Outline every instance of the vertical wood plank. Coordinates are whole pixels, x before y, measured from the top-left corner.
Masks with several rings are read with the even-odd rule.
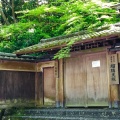
[[[111,93],[110,80],[109,69],[107,69],[107,73],[108,81],[108,103],[110,109],[112,106],[111,97]],[[107,59],[107,68],[109,68],[109,53],[107,51],[106,55]]]
[[[35,75],[35,95],[36,105],[39,106],[43,106],[43,75],[42,74],[44,73],[40,72],[36,72]]]
[[[60,59],[59,62],[59,96],[60,106],[63,107],[64,105],[64,87],[63,74],[63,59]]]
[[[119,83],[120,81],[120,52],[116,53],[118,54],[118,67],[119,79]],[[119,94],[118,93],[119,101],[119,107],[120,105],[120,83],[118,86],[118,92]]]
[[[59,78],[58,73],[58,60],[56,60],[55,63],[54,67],[54,71],[56,82],[55,80],[56,84],[56,107],[59,107],[60,106],[59,103],[60,105],[59,100],[59,80],[58,76]]]
[[[9,104],[11,103],[12,104],[24,104],[28,103],[29,106],[29,103],[34,103],[35,101],[35,74],[34,72],[30,72],[16,71],[0,71],[0,91],[1,89],[0,94],[1,92],[0,97],[0,102],[1,100]]]
[[[38,89],[38,83],[37,72],[35,72],[35,105],[38,105],[39,96]]]
[[[118,59],[118,63],[120,63],[120,52],[117,52]]]
[[[110,94],[109,97],[110,95],[109,99],[110,97],[109,103],[110,103],[109,107],[111,107],[118,108],[119,100],[119,73],[118,69],[119,55],[114,53],[109,53],[108,58],[109,73],[109,80],[110,86],[109,84],[110,88],[109,86],[110,90],[109,91]],[[115,75],[112,75],[113,74]]]
[[[65,65],[64,63],[65,69],[65,98],[66,106],[87,106],[85,105],[86,93],[86,77],[84,64],[84,60],[82,55],[79,57],[71,58],[67,58],[65,61]]]
[[[117,54],[113,54],[109,55],[109,68],[110,82],[112,84],[119,84],[119,80],[118,71],[118,58]]]

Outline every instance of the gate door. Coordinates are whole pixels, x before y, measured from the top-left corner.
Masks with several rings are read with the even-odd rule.
[[[44,75],[43,78],[44,76],[44,105],[50,105],[55,106],[55,99],[56,91],[55,86],[56,82],[55,84],[54,70],[54,67],[46,67],[46,69],[45,67],[43,71]]]
[[[65,77],[64,75],[65,83],[65,93],[66,91],[65,96],[66,106],[85,106],[86,102],[86,75],[85,70],[83,57],[82,56],[80,57],[74,58],[70,58],[66,59],[65,64],[65,75],[64,73]]]
[[[95,53],[97,54],[87,55],[86,56],[86,64],[87,80],[87,106],[108,106],[108,87],[107,70],[107,66],[106,53]]]
[[[65,85],[65,98],[66,106],[85,106],[83,107],[90,106],[108,106],[108,88],[107,69],[107,64],[106,53],[95,53],[93,54],[89,54],[77,56],[76,58],[69,58],[65,60],[65,66],[64,64],[65,69],[64,73]]]

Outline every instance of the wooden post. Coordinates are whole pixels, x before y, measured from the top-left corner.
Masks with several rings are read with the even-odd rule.
[[[42,76],[43,76],[41,71],[39,71],[37,70],[38,64],[36,64],[36,68],[35,79],[35,96],[36,106],[43,106],[43,80]]]
[[[60,59],[59,62],[59,96],[60,106],[63,107],[64,105],[64,88],[63,75],[63,59]]]
[[[58,76],[59,78],[58,73],[58,60],[56,60],[55,63],[54,68],[55,72],[53,73],[55,73],[56,85],[56,107],[59,107],[60,106],[59,97],[59,80]]]
[[[118,68],[119,80],[120,81],[120,50],[118,53],[117,51],[118,59]],[[120,106],[120,83],[119,83],[118,87],[118,91],[119,103],[119,108]]]
[[[38,85],[37,81],[38,83],[37,76],[37,72],[35,72],[35,106],[37,106],[38,102],[38,88],[37,83]]]
[[[117,52],[118,58],[118,63],[120,63],[120,52]]]
[[[110,80],[109,69],[109,56],[107,52],[107,65],[108,71],[107,69],[108,79],[108,100],[109,108],[112,108],[111,95]]]
[[[117,108],[119,107],[119,96],[118,89],[118,85],[116,84],[117,85],[112,85],[110,86],[111,90],[111,95],[112,107]]]
[[[109,74],[110,88],[110,93],[111,107],[118,108],[119,104],[119,82],[118,67],[118,58],[117,54],[113,54],[109,55]]]

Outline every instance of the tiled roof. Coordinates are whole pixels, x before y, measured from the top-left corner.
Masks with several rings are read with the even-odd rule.
[[[37,58],[38,57],[33,57],[28,55],[16,56],[16,54],[8,53],[0,52],[0,60],[10,60],[14,61],[12,60],[17,61],[25,61],[34,62]]]
[[[106,38],[110,36],[120,36],[120,23],[115,23],[117,24],[113,24],[102,27],[93,32],[92,30],[92,32],[84,31],[75,33],[70,35],[62,36],[54,37],[56,38],[44,39],[42,40],[43,42],[37,44],[29,47],[26,47],[26,48],[15,51],[15,54],[23,54],[32,53],[40,51],[45,51],[54,49],[63,47],[64,46],[65,46],[71,42],[69,41],[74,41],[74,44],[86,42],[90,41],[94,39],[94,41],[96,40],[100,40],[102,36],[103,37],[105,37]]]

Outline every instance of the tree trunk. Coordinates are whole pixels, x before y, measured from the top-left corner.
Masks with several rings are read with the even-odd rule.
[[[0,13],[1,13],[3,19],[8,26],[10,24],[5,15],[2,9],[0,9]]]
[[[17,21],[15,17],[14,4],[14,0],[12,0],[12,12],[13,20],[16,24]]]

